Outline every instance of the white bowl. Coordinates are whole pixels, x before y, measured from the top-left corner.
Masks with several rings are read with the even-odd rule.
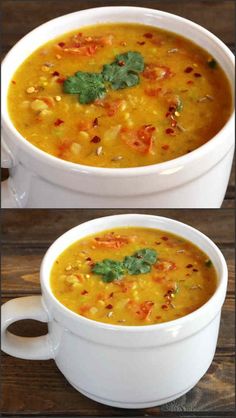
[[[135,22],[166,29],[187,37],[208,51],[220,64],[228,77],[234,93],[234,58],[230,50],[214,35],[200,26],[184,18],[160,11],[151,9],[121,6],[90,9],[69,14],[50,21],[38,27],[18,42],[5,57],[2,66],[2,102],[3,166],[10,169],[10,179],[3,183],[2,207],[120,207],[175,207],[205,207],[220,207],[226,191],[232,163],[234,144],[234,119],[232,115],[226,124],[217,135],[201,147],[186,155],[167,162],[143,167],[115,169],[85,166],[61,160],[42,151],[23,138],[11,122],[7,108],[7,90],[14,73],[21,63],[38,47],[50,40],[68,31],[87,25],[108,22]]]
[[[192,388],[206,372],[212,361],[216,347],[222,306],[225,298],[227,283],[227,267],[222,253],[210,239],[195,229],[185,224],[166,218],[148,215],[127,214],[96,219],[82,224],[66,232],[51,245],[42,262],[40,273],[42,296],[36,296],[13,299],[2,306],[2,348],[7,354],[26,359],[54,359],[59,369],[70,383],[80,392],[90,398],[108,405],[125,408],[144,408],[163,404],[181,396]],[[92,233],[121,226],[138,226],[156,228],[176,234],[185,238],[201,248],[211,259],[216,269],[218,278],[217,289],[211,298],[201,307],[192,313],[173,321],[154,325],[140,326],[123,326],[97,322],[81,316],[71,311],[59,302],[52,293],[49,281],[52,265],[60,253],[75,241]],[[15,336],[6,331],[11,323],[25,318],[48,322],[48,335],[35,338],[23,338]]]

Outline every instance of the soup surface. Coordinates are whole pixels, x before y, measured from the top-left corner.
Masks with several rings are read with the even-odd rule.
[[[205,51],[190,41],[173,33],[156,28],[137,24],[106,24],[88,27],[66,34],[42,46],[26,59],[16,72],[9,88],[8,105],[11,118],[18,131],[29,141],[42,150],[64,160],[92,166],[116,168],[142,166],[163,162],[181,156],[194,150],[209,140],[223,127],[230,115],[232,99],[228,80],[217,62]]]
[[[213,294],[216,288],[217,278],[215,269],[208,257],[198,248],[190,242],[178,236],[160,230],[136,227],[124,227],[106,231],[81,239],[66,249],[56,260],[51,271],[51,289],[56,298],[65,306],[78,314],[97,321],[120,325],[149,325],[174,320],[194,311],[204,304]]]

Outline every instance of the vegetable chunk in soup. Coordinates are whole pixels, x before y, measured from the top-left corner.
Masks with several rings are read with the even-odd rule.
[[[134,227],[125,227],[101,232],[84,238],[76,242],[66,249],[55,261],[51,271],[51,289],[56,298],[65,306],[75,312],[90,319],[101,322],[120,325],[149,325],[173,320],[184,316],[194,311],[203,305],[215,292],[217,281],[216,271],[209,257],[192,243],[180,237],[164,231],[146,228]]]
[[[81,28],[51,41],[39,48],[23,62],[14,75],[9,88],[8,105],[11,118],[17,130],[31,143],[42,150],[61,159],[89,166],[119,168],[144,166],[164,162],[189,153],[208,141],[224,126],[230,116],[232,101],[229,83],[223,71],[217,61],[205,51],[192,42],[176,34],[156,28],[137,24],[105,24]]]

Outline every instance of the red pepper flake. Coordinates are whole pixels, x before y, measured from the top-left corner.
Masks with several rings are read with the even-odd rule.
[[[194,73],[194,77],[198,78],[203,76],[199,73]]]
[[[168,110],[170,111],[168,112],[172,112],[176,110],[176,107],[174,106],[170,106]]]
[[[185,267],[188,268],[192,268],[194,266],[191,264],[189,264]]]
[[[54,71],[52,74],[52,76],[59,76],[60,75],[58,71]]]
[[[168,310],[168,305],[166,304],[164,304],[160,307],[164,310]]]
[[[64,123],[64,121],[58,118],[54,123],[55,126],[59,126]]]
[[[102,139],[98,136],[94,136],[91,140],[90,142],[95,143],[99,143],[101,140]]]
[[[87,261],[91,261],[91,257],[87,257],[86,260]]]
[[[193,270],[194,272],[198,272],[198,269],[194,268]]]
[[[87,290],[83,290],[81,293],[81,295],[83,295],[88,294],[88,291]]]
[[[143,41],[137,41],[137,44],[139,45],[143,45],[147,42]]]
[[[113,305],[109,304],[106,306],[106,309],[112,309],[113,307]]]
[[[98,125],[98,118],[95,118],[93,122],[93,127],[97,127]]]
[[[150,39],[153,38],[153,34],[151,33],[145,33],[143,36],[146,38]]]
[[[16,84],[16,81],[12,80],[12,84]]]
[[[65,45],[65,43],[63,42],[59,42],[58,44],[62,49]]]
[[[187,84],[193,84],[195,83],[191,80],[187,81]]]
[[[166,132],[166,134],[172,135],[176,134],[174,132],[174,129],[171,128],[167,128],[165,132]]]
[[[160,245],[162,243],[160,242],[155,242],[156,245]]]
[[[172,119],[171,126],[172,127],[176,127],[177,123],[178,122],[174,119]]]
[[[192,67],[188,67],[183,71],[186,73],[190,73],[194,70],[193,69]]]
[[[122,67],[123,66],[125,66],[125,62],[123,61],[118,61],[118,65]]]
[[[168,111],[165,116],[166,117],[168,117],[172,114],[170,113],[172,112]]]
[[[58,81],[56,82],[60,84],[65,83],[63,82],[67,79],[63,78],[59,78],[55,81]]]
[[[168,237],[164,236],[160,238],[163,240],[166,241],[168,240]]]
[[[164,150],[168,150],[169,149],[169,145],[167,144],[166,144],[162,146],[163,151]]]
[[[111,292],[109,296],[109,298],[113,297],[114,293],[115,292]]]

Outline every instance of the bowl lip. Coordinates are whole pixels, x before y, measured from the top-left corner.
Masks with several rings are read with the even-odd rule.
[[[221,310],[224,299],[227,286],[228,274],[227,264],[223,255],[214,242],[204,234],[195,228],[187,224],[174,219],[161,216],[145,214],[138,214],[133,213],[129,214],[121,214],[102,217],[89,220],[78,225],[70,229],[58,237],[51,245],[46,252],[41,263],[40,270],[40,282],[43,295],[43,299],[47,310],[47,304],[44,300],[45,294],[47,300],[48,296],[51,304],[52,302],[60,312],[69,320],[74,320],[82,325],[105,331],[126,332],[147,332],[157,330],[163,330],[177,326],[181,327],[201,316],[209,310],[222,293],[223,295],[223,301],[215,310],[215,315]],[[140,219],[144,221],[144,225],[135,225],[141,227],[154,229],[156,228],[145,225],[145,220],[154,220],[157,224],[156,229],[160,229],[159,223],[165,221],[169,225],[177,225],[186,230],[190,231],[205,241],[214,250],[219,262],[219,272],[215,266],[218,278],[217,287],[213,295],[200,307],[191,313],[177,319],[162,323],[147,325],[122,325],[110,324],[97,321],[81,316],[63,305],[54,295],[50,286],[50,275],[52,266],[56,259],[56,257],[65,250],[58,250],[57,255],[53,257],[53,262],[49,261],[52,259],[51,252],[58,246],[59,246],[65,237],[71,235],[77,230],[81,228],[85,228],[89,224],[95,224],[100,220],[105,223],[107,221],[118,219],[128,219],[131,221]],[[73,239],[65,248],[67,248],[77,241]],[[92,234],[91,233],[85,234],[80,239]],[[104,230],[101,225],[100,232]],[[136,227],[133,222],[131,227]],[[50,262],[50,269],[47,267]],[[109,229],[113,227],[109,224]],[[175,232],[169,231],[170,232],[175,234]],[[122,227],[121,225],[116,227]]]
[[[15,143],[17,137],[17,141],[24,151],[37,159],[53,168],[57,168],[64,171],[81,172],[90,175],[117,177],[121,177],[153,174],[159,171],[169,170],[173,170],[183,165],[191,164],[197,159],[211,152],[217,144],[223,142],[225,131],[232,126],[233,130],[234,117],[233,90],[233,86],[231,86],[232,100],[232,111],[231,115],[225,124],[219,132],[207,142],[191,152],[182,156],[160,163],[143,166],[120,168],[108,168],[98,167],[74,163],[60,159],[38,148],[25,139],[17,130],[11,121],[7,106],[2,106],[2,122],[7,132],[13,136]],[[40,25],[21,38],[10,50],[7,54],[2,63],[2,72],[4,69],[8,59],[25,39],[30,37],[31,35],[44,27],[48,27],[71,16],[81,15],[88,13],[97,13],[102,16],[101,14],[112,10],[115,14],[121,10],[129,12],[136,11],[142,13],[146,12],[158,16],[180,21],[192,27],[195,31],[200,31],[210,38],[214,43],[218,45],[230,61],[234,67],[234,55],[226,45],[217,37],[212,33],[200,25],[190,20],[174,14],[150,8],[130,6],[107,6],[105,7],[91,8],[74,12],[54,18]],[[2,104],[8,98],[2,96]]]

